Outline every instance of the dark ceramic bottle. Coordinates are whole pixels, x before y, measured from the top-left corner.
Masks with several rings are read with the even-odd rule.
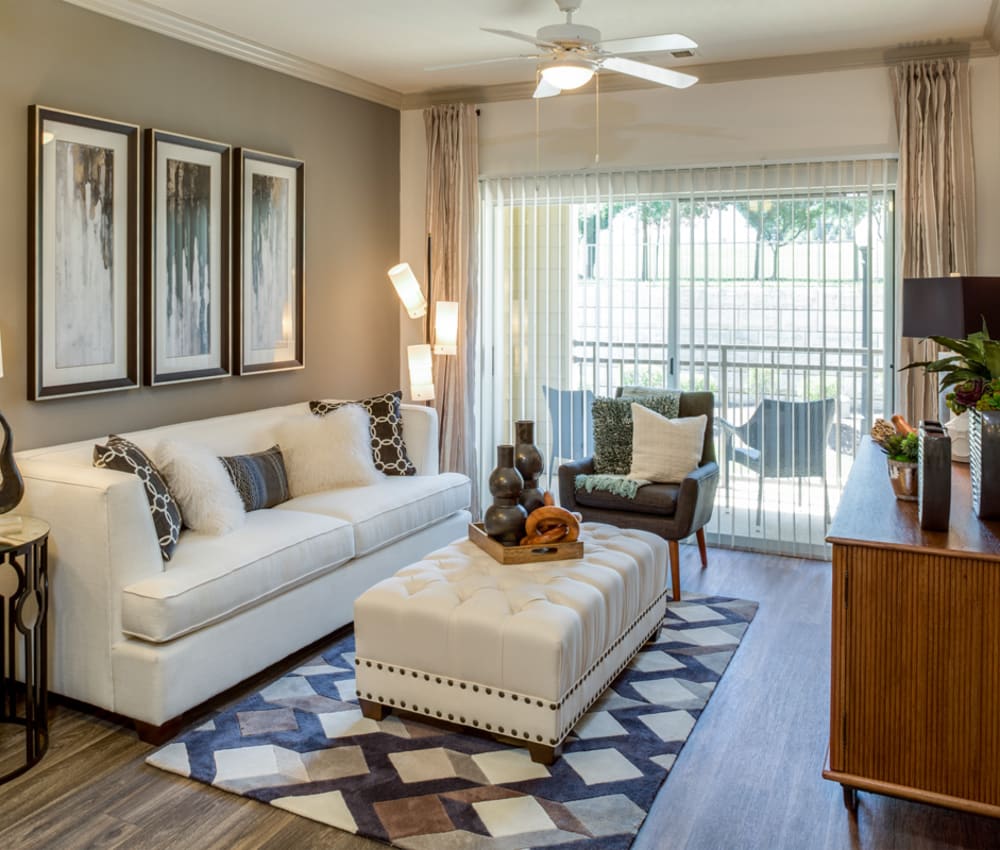
[[[534,422],[530,420],[517,420],[515,424],[515,465],[525,481],[518,502],[530,513],[544,504],[544,496],[538,482],[538,477],[544,469],[544,459],[534,442]]]
[[[484,527],[487,534],[496,539],[504,545],[518,545],[525,532],[525,522],[527,518],[527,511],[518,502],[523,484],[523,478],[514,463],[514,446],[510,444],[497,445],[497,466],[490,475],[489,482],[490,491],[494,498],[493,504],[486,510],[484,518]]]
[[[24,490],[23,481],[14,460],[12,432],[6,420],[0,414],[0,430],[3,434],[0,438],[0,514],[13,510],[21,500]]]

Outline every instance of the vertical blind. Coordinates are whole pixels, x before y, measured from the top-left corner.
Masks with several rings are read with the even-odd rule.
[[[715,394],[716,442],[721,472],[716,508],[706,532],[714,544],[813,557],[826,557],[825,532],[860,438],[891,403],[894,190],[897,162],[889,158],[676,169],[559,174],[482,179],[476,410],[484,505],[490,500],[486,484],[497,444],[511,441],[514,419],[535,420],[537,441],[553,474],[560,460],[592,451],[588,410],[591,397],[612,395],[623,385],[709,390]]]

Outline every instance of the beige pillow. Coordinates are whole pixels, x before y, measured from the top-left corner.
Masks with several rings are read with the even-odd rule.
[[[307,414],[289,417],[279,423],[275,433],[284,458],[290,492],[293,497],[335,488],[370,485],[384,480],[384,475],[375,468],[372,454],[368,412],[356,404],[346,404],[324,417]]]
[[[663,483],[679,483],[691,472],[698,467],[703,451],[707,417],[703,415],[685,418],[669,419],[637,403],[632,403],[631,408],[633,424],[632,462],[628,479]]]

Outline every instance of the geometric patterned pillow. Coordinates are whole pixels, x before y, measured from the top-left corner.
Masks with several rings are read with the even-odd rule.
[[[287,474],[282,453],[278,445],[264,451],[246,455],[219,458],[239,494],[247,512],[268,508],[289,500],[290,496]]]
[[[595,474],[629,475],[631,469],[633,429],[631,404],[635,402],[670,419],[677,417],[679,410],[679,393],[667,395],[650,395],[628,398],[595,398],[592,407],[592,419],[594,439],[594,450],[593,454]]]
[[[402,431],[401,400],[401,390],[355,402],[309,401],[309,408],[314,415],[323,416],[346,404],[357,404],[366,409],[370,418],[370,433],[373,458],[376,469],[388,475],[401,476],[411,476],[417,473],[416,467],[408,457]]]
[[[163,476],[150,458],[137,446],[126,439],[116,435],[109,435],[107,446],[94,445],[93,463],[95,467],[134,473],[142,482],[154,524],[163,560],[169,561],[178,541],[182,525],[181,511],[171,493]]]

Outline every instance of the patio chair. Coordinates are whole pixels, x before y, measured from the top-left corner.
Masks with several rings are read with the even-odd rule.
[[[591,408],[595,395],[590,389],[580,390],[561,389],[542,385],[542,391],[546,399],[550,418],[550,444],[548,454],[548,483],[551,490],[553,470],[557,468],[556,459],[568,460],[581,457],[591,452],[593,441],[593,429],[591,419]]]
[[[560,506],[581,514],[585,521],[602,522],[624,528],[636,528],[652,532],[667,540],[669,545],[673,600],[680,600],[679,541],[692,534],[696,535],[702,567],[707,566],[707,553],[704,527],[711,519],[719,474],[715,453],[713,419],[714,415],[714,395],[710,392],[683,392],[680,398],[679,417],[691,417],[704,414],[707,418],[701,464],[679,484],[653,483],[641,487],[634,500],[596,489],[592,492],[576,489],[576,475],[594,473],[593,456],[586,457],[558,467]],[[621,396],[621,387],[615,395]]]
[[[830,398],[814,401],[786,401],[764,398],[744,425],[735,426],[721,417],[717,421],[724,438],[723,447],[726,473],[725,484],[728,493],[731,463],[737,463],[757,473],[758,481],[756,524],[761,524],[764,479],[797,478],[801,503],[802,482],[804,478],[821,477],[823,482],[826,525],[830,522],[829,496],[826,476],[827,440],[836,412],[836,399]]]

